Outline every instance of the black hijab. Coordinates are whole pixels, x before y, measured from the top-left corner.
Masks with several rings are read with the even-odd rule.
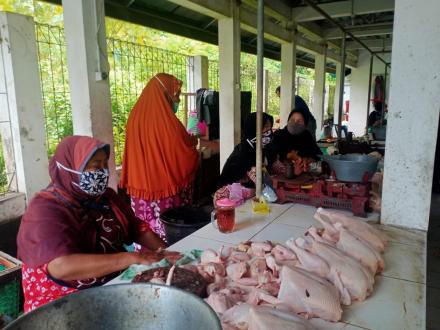
[[[222,187],[228,184],[240,181],[252,167],[256,165],[256,145],[255,141],[256,135],[256,113],[254,112],[248,116],[245,122],[242,140],[234,149],[230,156],[228,158],[224,166],[218,182],[218,187]],[[273,117],[267,113],[263,113],[263,126],[268,120],[273,126]]]

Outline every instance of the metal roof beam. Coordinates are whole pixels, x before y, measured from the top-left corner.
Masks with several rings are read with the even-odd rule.
[[[186,8],[205,15],[218,19],[232,16],[231,15],[231,5],[230,1],[220,0],[169,0],[167,1]]]
[[[365,28],[361,30],[358,30],[346,29],[351,32],[357,37],[377,36],[382,35],[387,35],[392,34],[393,30],[392,26],[389,27],[377,28],[376,27],[372,28]],[[342,31],[338,28],[332,28],[324,31],[323,36],[326,40],[342,39],[343,35]]]
[[[288,3],[284,0],[272,0],[266,2],[265,9],[265,13],[270,16],[284,23],[281,27],[285,27],[292,30],[295,24],[292,18],[292,9]],[[308,22],[296,25],[297,30],[305,35],[310,37],[320,43],[323,39],[324,41],[322,29],[318,25],[313,22]],[[254,9],[258,8],[257,7],[257,0],[242,0],[242,3]],[[328,42],[328,46],[332,49],[335,49],[336,51],[340,51],[340,47],[338,43],[332,42]],[[347,55],[354,63],[357,62],[357,56],[353,54],[349,53]]]
[[[332,18],[340,17],[362,15],[390,11],[394,11],[394,0],[348,0],[344,1],[326,3],[319,5],[320,8],[329,14]],[[324,19],[324,17],[308,6],[306,7],[295,7],[293,10],[293,15],[292,17],[297,23],[311,21]]]
[[[381,39],[363,40],[364,44],[365,44],[371,49],[377,50],[380,49],[380,50],[384,49],[388,50],[392,45],[392,39],[388,38],[386,39]],[[346,46],[347,50],[356,50],[365,49],[365,48],[355,41],[349,41],[351,42],[347,42]]]

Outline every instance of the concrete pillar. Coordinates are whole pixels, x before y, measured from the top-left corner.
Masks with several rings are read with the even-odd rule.
[[[209,65],[207,57],[199,55],[197,56],[192,56],[188,57],[187,76],[187,82],[186,93],[196,93],[198,89],[203,88],[209,88],[208,71]],[[196,106],[195,101],[196,97],[187,97],[187,109],[194,110]]]
[[[187,93],[195,93],[198,89],[203,88],[209,88],[208,73],[208,58],[205,56],[191,56],[188,58],[189,64],[187,67]]]
[[[109,161],[110,177],[110,187],[117,188],[117,181],[115,168],[114,145],[110,91],[108,76],[109,70],[105,32],[105,23],[104,0],[63,0],[64,29],[67,48],[67,61],[71,99],[74,134],[92,136],[101,140],[111,145],[111,153]]]
[[[48,160],[46,148],[45,126],[40,82],[35,34],[35,25],[32,17],[10,13],[0,12],[0,34],[1,38],[0,49],[0,124],[2,136],[7,167],[8,171],[15,172],[17,188],[19,192],[26,193],[28,202],[35,193],[49,184],[48,165]]]
[[[294,107],[295,103],[294,99],[295,95],[295,85],[296,63],[296,42],[294,41],[289,43],[283,43],[281,46],[281,80],[280,115],[280,127],[283,128],[287,123],[288,116],[290,112]]]
[[[317,136],[316,137],[318,141],[320,134],[322,126],[324,110],[325,76],[326,60],[324,55],[317,54],[315,57],[315,77],[313,95],[313,104],[312,113],[316,120],[317,129],[316,132]]]
[[[425,0],[422,5],[412,0],[397,0],[395,4],[391,77],[384,177],[382,201],[382,223],[418,229],[427,230],[429,220],[434,161],[440,106],[440,38],[440,25],[438,21],[438,14],[440,10],[440,0]]]
[[[352,70],[351,77],[350,100],[349,131],[353,131],[356,136],[361,136],[365,134],[366,121],[367,117],[368,88],[370,64],[370,53],[365,50],[360,50],[358,57],[358,67]],[[371,99],[374,95],[374,78],[378,75],[384,75],[385,71],[385,64],[375,57],[373,58],[373,69],[372,86]],[[388,62],[390,61],[390,54],[381,54],[380,56]],[[371,111],[374,109],[370,106]]]
[[[219,98],[220,114],[219,118],[220,122],[220,169],[222,169],[224,164],[236,145],[240,142],[241,132],[240,89],[240,31],[239,8],[236,0],[233,0],[231,6],[231,17],[219,19],[218,24],[219,52],[219,86],[220,84]]]
[[[341,78],[341,74],[340,76],[341,70],[341,63],[339,62],[337,63],[336,64],[336,80],[334,98],[334,107],[333,120],[333,124],[338,124],[338,116],[340,97],[340,86],[343,80]]]

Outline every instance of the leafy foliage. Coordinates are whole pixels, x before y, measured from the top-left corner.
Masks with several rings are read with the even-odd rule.
[[[184,82],[183,91],[186,87],[188,56],[203,55],[209,58],[209,84],[212,89],[219,90],[218,65],[218,46],[204,43],[164,32],[106,17],[106,32],[108,43],[108,58],[111,70],[110,75],[111,100],[113,117],[113,129],[115,140],[117,163],[121,163],[125,137],[125,126],[128,115],[146,83],[157,72],[167,72],[175,75]],[[44,112],[46,123],[46,140],[48,157],[52,155],[60,139],[67,135],[73,134],[73,130],[63,27],[63,14],[62,7],[35,0],[1,0],[0,10],[14,12],[34,17],[37,23],[36,31]],[[265,59],[264,66],[268,73],[268,102],[267,111],[276,117],[279,115],[279,98],[275,96],[275,88],[281,84],[281,62]],[[256,55],[241,53],[241,82],[242,90],[252,91],[252,109],[256,110]],[[314,79],[314,70],[303,67],[297,67],[297,75],[305,82],[298,86],[298,93],[308,102],[311,98],[309,82]],[[6,184],[3,155],[0,149],[0,188]],[[183,101],[177,116],[183,121]],[[330,84],[334,84],[334,76],[328,75],[327,79]],[[329,110],[333,108],[333,99],[329,98]]]

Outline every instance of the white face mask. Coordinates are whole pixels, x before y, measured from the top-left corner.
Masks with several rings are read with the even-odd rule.
[[[79,187],[82,191],[89,195],[94,196],[98,196],[103,194],[106,190],[108,186],[109,171],[106,168],[93,171],[87,171],[79,172],[69,168],[61,164],[62,163],[57,162],[58,168],[65,170],[69,172],[77,174],[80,176],[79,180],[79,184],[72,182],[75,186]]]

